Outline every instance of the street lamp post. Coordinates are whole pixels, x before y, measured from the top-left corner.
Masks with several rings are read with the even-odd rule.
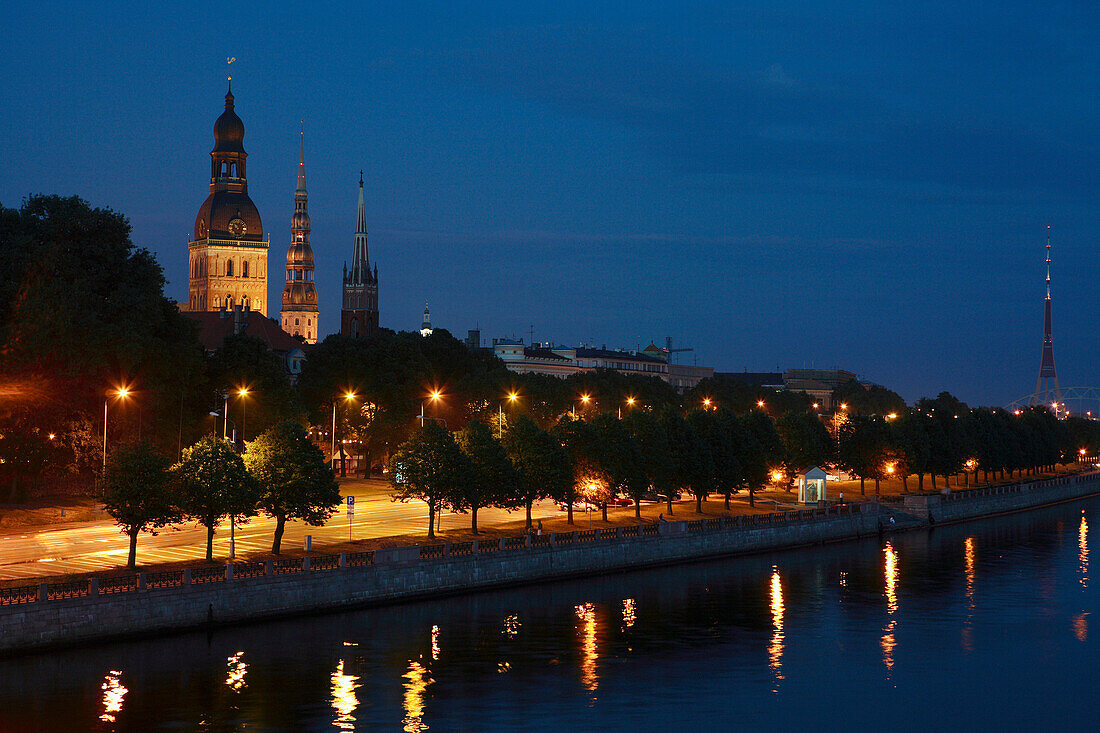
[[[422,408],[419,417],[422,429],[424,428],[425,422],[426,403],[429,401],[434,403],[440,399],[442,393],[438,390],[433,390],[425,400],[422,400]]]
[[[503,419],[503,399],[498,405],[498,439],[502,439]],[[507,397],[510,403],[514,403],[518,396],[517,392],[512,392],[507,395]]]
[[[330,455],[330,469],[335,473],[336,422],[336,413],[337,401],[334,397],[333,405],[331,442]],[[357,396],[353,393],[349,392],[344,395],[345,402],[349,402]]]
[[[243,387],[238,390],[238,394],[242,402],[242,422],[241,437],[242,441],[246,441],[247,411],[247,400],[245,399],[249,393],[248,387]]]
[[[586,394],[582,394],[579,398],[580,402],[587,406],[590,400],[590,396]],[[579,408],[575,408],[573,415],[574,419],[577,419],[577,412]]]
[[[103,451],[102,460],[104,471],[106,466],[107,436],[108,404],[109,399],[112,393],[108,392],[105,397],[104,406],[104,420],[103,443]],[[124,399],[129,395],[129,390],[125,386],[117,389],[113,394],[120,399]]]

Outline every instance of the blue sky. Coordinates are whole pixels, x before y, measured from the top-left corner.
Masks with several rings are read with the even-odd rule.
[[[13,207],[32,192],[75,194],[128,215],[136,242],[155,251],[170,280],[169,296],[186,297],[186,238],[207,192],[212,123],[221,110],[230,55],[238,112],[245,123],[250,193],[259,208],[276,264],[289,244],[299,121],[305,119],[307,172],[323,331],[338,327],[340,268],[351,252],[359,169],[365,172],[371,256],[381,270],[381,323],[395,329],[415,328],[427,300],[435,322],[459,335],[479,324],[485,337],[517,336],[635,348],[668,337],[696,348],[697,362],[729,371],[839,365],[914,398],[948,389],[972,403],[1000,404],[1032,391],[1040,356],[1045,226],[1053,225],[1056,359],[1063,385],[1097,385],[1097,264],[1093,244],[1098,212],[1100,12],[1093,3],[1024,3],[771,2],[767,3],[190,3],[185,5],[49,3],[7,5],[8,46],[0,60],[5,173],[0,179],[0,203]],[[282,282],[269,282],[269,309],[277,312]]]

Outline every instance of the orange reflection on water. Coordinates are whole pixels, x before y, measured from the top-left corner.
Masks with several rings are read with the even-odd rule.
[[[635,599],[629,598],[623,600],[623,609],[622,613],[623,617],[623,629],[632,627],[636,620],[636,603]]]
[[[403,701],[405,713],[403,730],[407,733],[417,733],[428,729],[428,725],[423,722],[424,709],[424,694],[427,688],[433,681],[427,670],[416,661],[412,660],[409,665],[409,670],[403,677],[407,681],[404,685],[405,691]]]
[[[239,691],[248,685],[245,680],[248,666],[242,659],[243,655],[243,651],[238,651],[237,653],[227,658],[227,670],[226,685],[235,691]]]
[[[973,537],[969,537],[965,539],[964,550],[965,571],[966,583],[966,594],[971,610],[974,606],[974,594],[975,572],[976,558],[975,545],[975,541]]]
[[[897,555],[891,543],[888,540],[884,548],[885,568],[885,590],[887,601],[887,607],[888,613],[892,614],[898,609],[898,603],[896,589],[898,573],[897,560]]]
[[[894,663],[894,652],[896,645],[896,638],[895,634],[896,626],[896,619],[891,618],[883,630],[883,635],[881,639],[881,645],[883,653],[883,661],[888,671],[892,670]]]
[[[897,587],[898,575],[898,558],[891,542],[887,541],[884,548],[884,580],[888,614],[892,616],[898,609]],[[896,647],[896,619],[890,618],[883,630],[881,642],[884,663],[888,671],[894,667],[894,651]]]
[[[1090,614],[1087,612],[1083,612],[1074,616],[1072,620],[1072,627],[1077,640],[1083,642],[1087,640],[1088,626],[1087,616]]]
[[[122,671],[111,670],[106,676],[102,685],[104,713],[100,716],[100,720],[110,723],[116,722],[115,714],[121,711],[124,698],[128,692],[128,688],[124,687],[120,680]]]
[[[598,653],[596,635],[596,627],[595,608],[594,604],[589,602],[575,606],[575,611],[578,619],[581,623],[581,681],[583,686],[590,691],[596,691],[599,680],[597,670]]]
[[[438,625],[433,625],[431,633],[431,656],[433,661],[438,661],[440,656],[441,651],[439,641],[439,637],[440,629]]]
[[[358,706],[358,702],[356,694],[358,676],[343,673],[346,665],[341,658],[331,677],[331,689],[332,705],[336,715],[332,723],[339,730],[354,730],[356,719],[353,714]]]
[[[768,649],[769,659],[769,666],[772,670],[777,682],[784,679],[781,663],[784,645],[784,607],[781,580],[776,566],[773,566],[770,588],[770,604],[773,627],[773,632]],[[778,692],[778,688],[773,688],[773,692]]]
[[[1079,567],[1081,575],[1080,582],[1083,588],[1088,588],[1088,525],[1083,512],[1079,528]]]

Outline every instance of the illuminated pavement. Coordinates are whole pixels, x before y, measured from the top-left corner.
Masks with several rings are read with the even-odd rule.
[[[129,541],[106,514],[103,520],[6,531],[0,535],[0,581],[52,574],[81,573],[125,566]],[[407,534],[427,536],[427,505],[419,501],[391,502],[385,483],[375,481],[368,485],[358,482],[355,486],[341,490],[355,495],[355,513],[350,526],[351,535],[355,540]],[[143,534],[138,538],[137,557],[138,565],[204,559],[206,529],[194,523],[183,523],[176,529],[164,529],[155,536]],[[301,550],[306,535],[312,535],[314,551],[324,551],[324,545],[349,541],[349,522],[345,507],[341,507],[324,527],[311,527],[299,522],[287,522],[282,548]],[[270,551],[275,521],[265,516],[259,516],[236,528],[236,550],[238,557]],[[525,515],[522,510],[510,513],[496,509],[483,509],[478,512],[479,526],[487,527],[502,521],[521,521]],[[214,539],[214,558],[223,561],[229,558],[230,529],[227,523],[219,527]],[[470,515],[443,513],[441,530],[469,527]],[[535,519],[564,516],[552,502],[537,504],[532,514]]]

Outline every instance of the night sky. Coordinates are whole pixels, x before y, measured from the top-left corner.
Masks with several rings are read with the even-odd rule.
[[[398,330],[417,328],[427,300],[435,323],[461,336],[479,324],[484,338],[508,336],[641,349],[668,336],[697,350],[678,358],[730,371],[840,366],[913,399],[946,389],[973,403],[1001,404],[1033,391],[1040,358],[1046,225],[1053,225],[1055,357],[1063,386],[1098,386],[1094,236],[1098,211],[1100,10],[1095,3],[959,2],[577,3],[188,3],[167,11],[155,3],[6,3],[0,123],[4,152],[0,204],[17,207],[28,193],[75,194],[129,216],[135,242],[154,251],[167,272],[169,297],[186,300],[187,239],[209,186],[209,151],[231,68],[237,111],[244,121],[250,190],[271,240],[268,309],[278,312],[297,165],[299,120],[305,120],[307,179],[323,333],[338,329],[340,267],[351,256],[359,169],[364,169],[371,260],[380,268],[381,325]]]

